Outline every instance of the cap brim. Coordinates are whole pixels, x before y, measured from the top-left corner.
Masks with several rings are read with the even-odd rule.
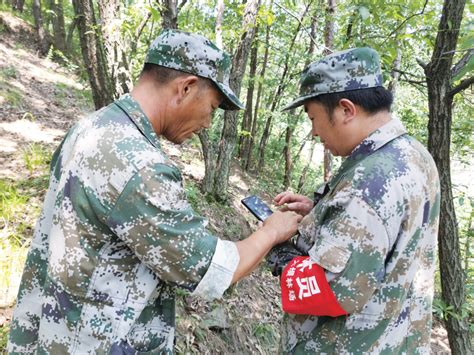
[[[282,111],[286,111],[300,106],[303,105],[306,100],[314,96],[310,95],[307,95],[309,96],[303,96],[299,97],[289,104],[282,109]]]
[[[221,83],[217,82],[213,81],[217,86],[221,92],[223,94],[224,98],[220,106],[218,106],[222,109],[227,110],[235,110],[244,109],[244,105],[240,101],[234,93],[230,88],[230,87]]]

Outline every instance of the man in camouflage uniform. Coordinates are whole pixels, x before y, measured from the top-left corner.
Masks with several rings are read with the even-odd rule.
[[[343,354],[382,353],[429,353],[435,259],[440,195],[438,173],[432,158],[424,147],[407,133],[401,122],[390,115],[392,96],[382,85],[378,54],[370,48],[358,48],[332,54],[311,64],[302,72],[300,96],[285,109],[303,105],[312,123],[312,132],[335,155],[346,157],[337,173],[316,195],[315,201],[301,195],[285,192],[275,197],[276,203],[305,216],[300,225],[297,247],[310,256],[293,259],[283,271],[281,278],[283,308],[285,312],[282,337],[282,350],[286,353],[304,354],[311,353]],[[322,270],[321,278],[316,275],[316,270]]]
[[[52,158],[50,184],[27,259],[11,327],[8,348],[11,353],[100,354],[173,353],[175,326],[175,288],[181,287],[209,299],[220,297],[227,288],[252,270],[272,246],[285,240],[295,233],[300,216],[293,212],[278,212],[264,223],[263,227],[244,240],[235,243],[218,239],[206,229],[206,221],[195,213],[187,202],[180,172],[161,150],[159,135],[179,144],[201,128],[209,126],[212,112],[219,106],[226,109],[237,109],[243,106],[228,86],[230,61],[228,55],[202,36],[169,30],[164,32],[151,44],[144,69],[131,95],[125,95],[110,105],[79,121],[68,133]]]

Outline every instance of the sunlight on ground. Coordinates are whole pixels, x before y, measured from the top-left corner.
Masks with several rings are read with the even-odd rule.
[[[24,119],[12,122],[6,122],[0,123],[0,128],[10,133],[16,134],[20,136],[26,140],[34,142],[54,143],[55,139],[64,135],[64,131],[58,129],[44,128],[40,124]],[[0,147],[0,151],[5,151],[3,143]],[[9,141],[13,143],[13,141]]]
[[[74,89],[82,90],[85,88],[73,78],[73,76],[67,74],[59,65],[45,58],[41,58],[36,57],[32,59],[31,54],[23,49],[12,49],[2,45],[0,48],[0,53],[10,58],[10,63],[24,76],[30,76],[40,82],[49,82],[55,84],[60,83],[76,88]]]
[[[3,240],[0,244],[0,270],[2,270],[2,274],[0,276],[0,307],[7,307],[12,305],[16,299],[21,279],[22,272],[28,249],[29,248],[13,246],[11,243],[5,242],[7,236],[3,236],[0,232],[0,240]]]
[[[11,153],[12,153],[16,152],[18,145],[15,141],[7,138],[1,137],[0,138],[0,152]]]

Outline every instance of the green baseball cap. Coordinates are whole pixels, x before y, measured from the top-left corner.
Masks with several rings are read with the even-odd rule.
[[[150,45],[145,61],[145,63],[150,63],[188,73],[209,79],[214,82],[224,97],[223,103],[219,107],[226,110],[234,110],[243,109],[244,107],[229,85],[229,80],[231,64],[230,56],[205,37],[199,35],[172,29],[165,29],[160,34]]]
[[[362,47],[336,52],[310,64],[305,68],[301,75],[299,96],[282,110],[288,110],[303,105],[306,100],[322,94],[334,93],[382,86],[382,77],[378,52],[368,47]]]

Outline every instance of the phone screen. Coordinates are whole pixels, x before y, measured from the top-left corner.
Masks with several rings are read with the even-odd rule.
[[[252,195],[245,198],[241,201],[249,210],[255,217],[262,221],[263,221],[270,216],[273,212],[260,198],[254,195]]]

